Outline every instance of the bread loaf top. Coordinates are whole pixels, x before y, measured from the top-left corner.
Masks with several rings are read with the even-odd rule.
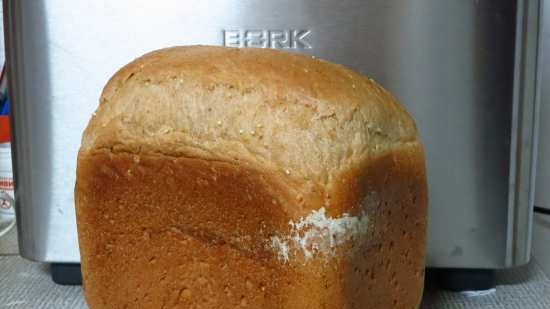
[[[339,175],[373,157],[418,141],[414,121],[392,95],[370,79],[342,66],[308,56],[267,49],[241,49],[205,46],[190,46],[163,49],[147,54],[125,66],[112,77],[103,91],[98,108],[85,131],[82,142],[81,153],[105,150],[115,152],[141,153],[191,157],[242,164],[261,170],[288,184],[296,192],[307,191],[314,187],[325,188],[338,180]]]

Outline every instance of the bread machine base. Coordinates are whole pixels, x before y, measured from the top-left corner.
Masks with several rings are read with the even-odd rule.
[[[50,266],[51,275],[54,282],[61,285],[82,285],[82,276],[80,266],[80,264],[72,263],[52,263]]]

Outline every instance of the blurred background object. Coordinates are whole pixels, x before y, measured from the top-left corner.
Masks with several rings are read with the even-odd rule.
[[[7,91],[7,82],[5,68],[4,36],[0,35],[0,63],[2,66],[2,70],[0,74],[0,254],[17,254],[18,252],[16,229],[14,227],[16,223],[15,216],[13,179],[11,155],[10,132],[10,127],[8,114],[9,110]],[[0,23],[0,33],[3,33],[3,23]],[[1,12],[3,7],[0,7]]]
[[[3,68],[0,77],[0,237],[1,237],[8,233],[15,225],[15,215],[14,186],[12,168],[10,134],[10,127],[8,114],[9,110],[8,97],[6,92],[7,87],[5,71]]]

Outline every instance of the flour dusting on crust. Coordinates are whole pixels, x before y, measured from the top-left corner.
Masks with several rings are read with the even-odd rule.
[[[307,217],[301,219],[297,222],[289,221],[290,231],[289,235],[281,237],[277,236],[271,237],[271,247],[277,253],[280,260],[287,263],[292,255],[303,255],[306,261],[312,258],[316,255],[323,255],[328,257],[334,254],[337,247],[342,244],[350,240],[354,240],[362,237],[367,234],[368,228],[368,219],[366,215],[352,216],[345,214],[338,218],[327,217],[325,207],[311,212]]]

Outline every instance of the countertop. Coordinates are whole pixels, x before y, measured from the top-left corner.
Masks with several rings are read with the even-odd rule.
[[[28,261],[16,255],[0,256],[0,309],[87,309],[80,286],[60,286],[52,282],[47,265]],[[492,309],[502,308],[507,309],[545,309],[550,308],[550,279],[544,273],[535,260],[527,266],[511,270],[503,271],[498,273],[498,286],[496,292],[487,296],[473,297],[467,297],[458,293],[444,292],[432,287],[427,288],[421,309],[448,309],[469,308]]]

